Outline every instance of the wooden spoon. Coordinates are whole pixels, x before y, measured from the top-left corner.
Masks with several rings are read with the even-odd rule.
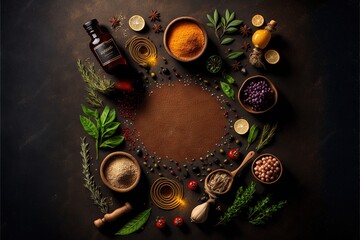
[[[234,178],[240,169],[242,169],[251,159],[255,154],[255,152],[254,151],[250,151],[245,157],[240,166],[231,172],[225,169],[219,169],[215,170],[208,174],[205,180],[205,189],[208,194],[211,195],[215,194],[216,195],[222,195],[228,192],[230,189],[232,185]],[[221,192],[215,192],[210,189],[209,190],[208,183],[209,179],[216,173],[223,173],[227,174],[231,177],[227,186],[226,190],[225,190]]]

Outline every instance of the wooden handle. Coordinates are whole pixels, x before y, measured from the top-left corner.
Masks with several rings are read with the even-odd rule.
[[[130,203],[126,202],[125,205],[115,210],[111,213],[109,213],[105,214],[103,218],[100,218],[94,221],[94,225],[98,228],[100,228],[104,226],[106,222],[112,222],[114,221],[126,213],[127,213],[132,210],[132,205],[131,207]]]
[[[255,152],[254,151],[250,151],[245,157],[241,164],[238,168],[231,172],[231,174],[234,178],[235,176],[240,169],[244,166],[245,166],[245,164],[249,162],[249,161],[255,154]]]

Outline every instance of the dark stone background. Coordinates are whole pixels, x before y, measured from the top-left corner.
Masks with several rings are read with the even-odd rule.
[[[20,239],[243,239],[324,239],[328,237],[346,239],[359,239],[359,17],[359,2],[355,0],[335,1],[278,1],[198,1],[116,1],[21,0],[1,2],[1,238],[5,240]],[[261,227],[253,226],[242,220],[238,220],[225,228],[213,228],[211,224],[195,225],[188,221],[191,208],[179,209],[166,213],[154,206],[150,220],[143,231],[126,237],[111,237],[114,231],[133,215],[129,214],[110,230],[98,231],[91,222],[102,215],[89,198],[89,193],[82,185],[81,162],[79,151],[80,137],[85,135],[77,117],[81,113],[80,104],[84,102],[84,85],[76,67],[76,60],[88,58],[95,61],[88,47],[89,38],[82,27],[83,22],[95,17],[108,28],[110,16],[121,14],[128,18],[137,13],[146,18],[147,24],[151,28],[148,16],[151,9],[157,9],[161,14],[163,28],[174,18],[183,15],[193,16],[203,23],[207,22],[206,13],[211,13],[216,7],[222,13],[228,8],[247,24],[251,26],[251,17],[258,12],[267,20],[276,19],[280,25],[269,46],[281,52],[281,63],[265,71],[257,70],[248,65],[249,75],[263,74],[273,80],[280,93],[280,102],[275,110],[264,116],[253,116],[243,111],[234,103],[240,114],[251,122],[264,123],[270,121],[278,121],[280,126],[275,141],[267,150],[276,155],[283,161],[285,172],[281,182],[273,186],[259,186],[260,193],[272,193],[279,199],[288,199],[288,204],[268,225]],[[114,209],[128,199],[136,208],[132,214],[138,213],[151,203],[147,192],[151,183],[156,176],[144,173],[141,184],[135,191],[127,195],[115,194],[102,186],[103,194],[114,198]],[[152,226],[157,215],[164,216],[170,221],[176,215],[182,215],[187,222],[183,230],[171,226],[163,232]],[[207,73],[198,67],[202,64],[179,64],[171,59],[171,63],[184,73]],[[211,43],[207,54],[218,53],[222,55],[227,48],[219,45],[211,29],[207,28]],[[132,34],[131,30],[125,31],[126,27],[112,33],[121,47]],[[143,34],[150,37],[158,46],[162,44],[162,34],[155,34],[149,29]],[[185,193],[192,208],[202,193]],[[248,170],[236,181],[239,185],[253,180]],[[226,206],[232,202],[233,193],[222,200]],[[240,48],[243,39],[239,36],[232,49]],[[246,77],[236,73],[237,81],[241,82]],[[166,56],[164,49],[159,48],[160,56]],[[96,175],[99,162],[93,164]]]

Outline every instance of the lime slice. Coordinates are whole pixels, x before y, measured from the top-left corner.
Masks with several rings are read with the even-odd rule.
[[[253,26],[257,27],[261,27],[264,23],[264,17],[262,15],[258,14],[254,15],[252,18],[252,22]]]
[[[276,50],[271,49],[267,51],[266,51],[264,55],[265,60],[270,64],[274,64],[278,63],[280,59],[280,55],[279,54]]]
[[[235,132],[236,132],[241,135],[243,135],[247,133],[249,129],[249,124],[247,120],[240,118],[242,119],[238,119],[234,124],[234,128]]]
[[[130,17],[129,21],[129,25],[132,30],[137,31],[141,31],[145,26],[145,22],[144,18],[139,15],[135,15],[131,17]]]

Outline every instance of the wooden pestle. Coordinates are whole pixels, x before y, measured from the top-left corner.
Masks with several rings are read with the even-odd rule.
[[[121,207],[116,209],[111,213],[109,213],[105,214],[103,218],[100,218],[94,221],[94,225],[98,228],[100,228],[104,226],[107,222],[112,222],[116,220],[120,217],[132,210],[132,207],[129,202],[127,202]]]

